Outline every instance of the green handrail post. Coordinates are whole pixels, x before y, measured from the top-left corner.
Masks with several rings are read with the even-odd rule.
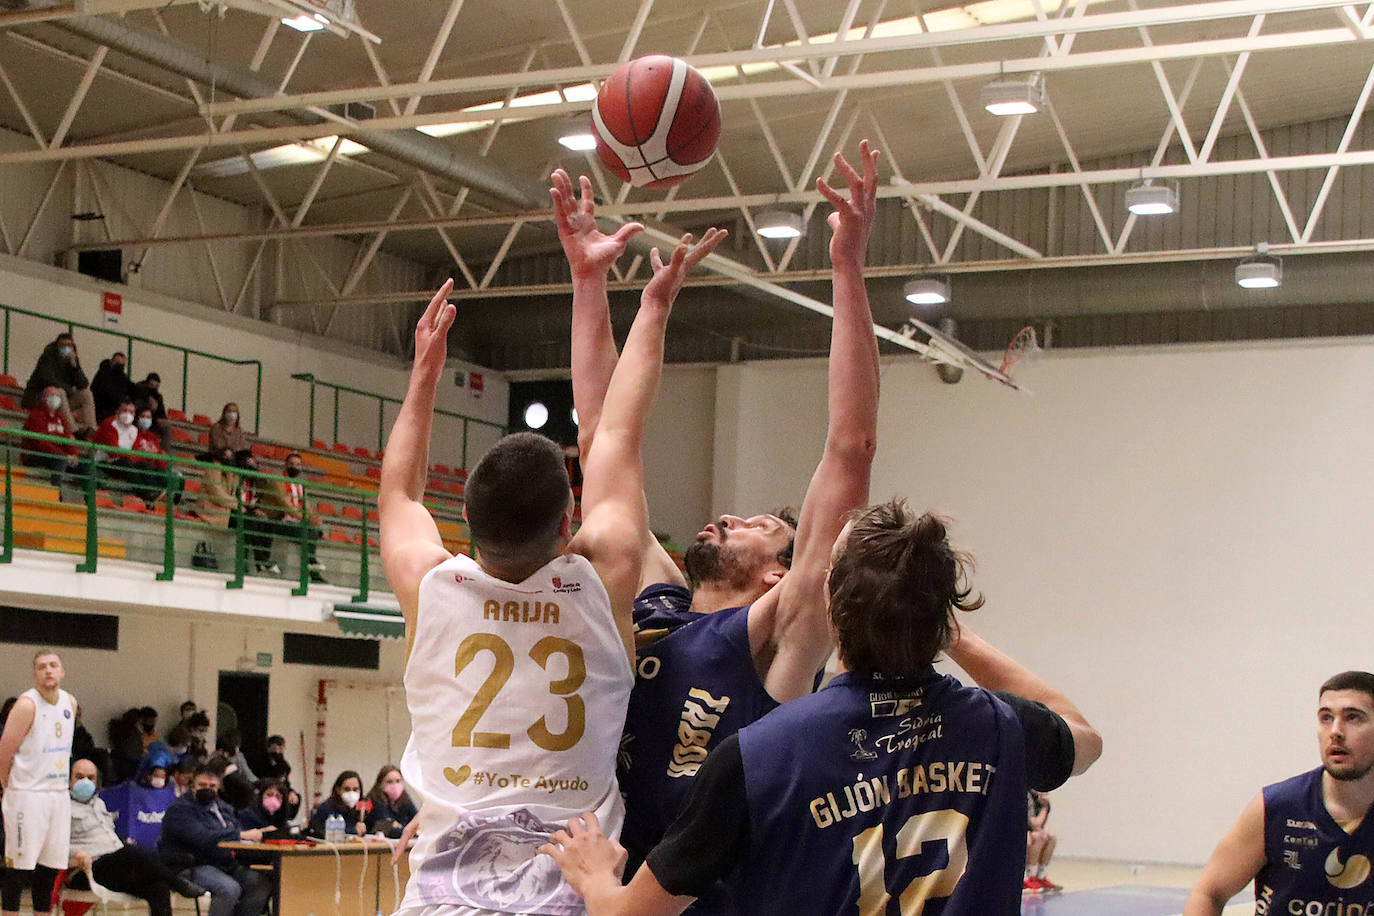
[[[4,319],[4,339],[3,372],[7,375],[9,371],[10,329],[10,312],[6,309]]]
[[[462,425],[462,447],[461,451],[462,465],[464,469],[468,468],[468,449],[469,421],[465,416]]]
[[[175,517],[174,506],[177,494],[174,490],[175,473],[171,465],[167,464],[164,469],[164,501],[165,505],[164,522],[164,559],[163,568],[155,577],[156,581],[172,581],[175,574],[175,536],[174,521]]]
[[[336,443],[340,442],[339,433],[339,411],[340,391],[338,387],[334,387],[334,411],[333,434],[332,443]]]
[[[261,431],[261,413],[262,391],[262,365],[259,361],[256,368],[257,372],[254,429],[254,434],[259,435]]]
[[[297,526],[297,533],[296,538],[299,549],[299,566],[297,586],[292,590],[291,594],[297,597],[304,596],[308,593],[310,580],[309,575],[310,571],[306,553],[306,542],[309,530],[307,505],[307,501],[302,497],[302,514]]]
[[[232,516],[231,522],[234,533],[234,576],[226,582],[226,589],[243,589],[246,573],[246,547],[244,539],[244,512],[241,478],[236,484],[236,508]]]
[[[384,411],[386,400],[379,397],[378,402],[377,446],[377,450],[379,453],[383,450],[384,438]]]
[[[183,351],[182,381],[181,390],[181,409],[184,414],[187,406],[187,392],[189,372],[189,352],[184,350]]]
[[[14,540],[13,523],[12,463],[13,457],[13,446],[9,443],[5,444],[5,481],[3,550],[0,550],[0,564],[12,562],[13,557]]]
[[[98,527],[96,505],[96,485],[97,471],[94,451],[89,451],[82,461],[86,476],[84,490],[87,513],[86,526],[85,560],[76,566],[75,571],[83,573],[96,573],[98,563]]]
[[[369,557],[368,542],[368,523],[365,503],[361,525],[362,533],[360,544],[361,556],[359,571],[359,592],[353,596],[354,603],[365,603],[368,599],[370,591]]]

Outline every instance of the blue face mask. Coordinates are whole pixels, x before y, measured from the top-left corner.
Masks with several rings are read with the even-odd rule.
[[[76,781],[72,786],[70,790],[70,794],[73,799],[79,802],[87,802],[91,800],[96,793],[96,786],[94,781],[88,778],[83,778]]]

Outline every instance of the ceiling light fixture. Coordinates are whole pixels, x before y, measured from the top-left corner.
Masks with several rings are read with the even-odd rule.
[[[951,300],[951,285],[946,277],[926,276],[912,279],[903,285],[903,296],[909,302],[915,305],[939,305],[947,303]]]
[[[542,428],[549,421],[549,412],[547,406],[539,401],[533,401],[524,409],[523,418],[528,429],[535,430]]]
[[[1033,78],[1027,79],[1001,79],[984,85],[979,96],[985,109],[993,115],[1002,116],[1034,114],[1045,104],[1046,97],[1043,85]]]
[[[1240,262],[1235,269],[1234,275],[1236,284],[1246,289],[1272,289],[1280,286],[1282,282],[1282,267],[1280,258],[1268,254],[1268,244],[1261,243],[1256,246],[1256,254]]]
[[[562,125],[558,143],[570,151],[579,152],[586,152],[596,149],[596,138],[592,129],[590,118],[583,114],[569,119]]]
[[[774,209],[761,212],[755,219],[755,225],[758,235],[768,239],[789,239],[801,237],[805,230],[805,225],[800,214],[791,211],[779,209]]]
[[[1141,179],[1135,183],[1126,191],[1125,198],[1127,209],[1132,213],[1138,215],[1159,215],[1172,214],[1178,210],[1179,202],[1179,194],[1176,185],[1167,182],[1151,184],[1149,179]]]

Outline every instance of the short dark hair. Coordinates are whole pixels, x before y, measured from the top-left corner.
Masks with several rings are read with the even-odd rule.
[[[150,706],[146,706],[139,709],[139,716],[143,718],[157,718],[158,714],[156,709]]]
[[[130,397],[122,397],[119,402],[119,407],[122,407],[126,405],[131,406],[135,406],[135,401]]]
[[[211,759],[196,767],[193,773],[193,779],[198,778],[203,775],[207,775],[212,776],[219,780],[223,778],[225,768],[222,762]]]
[[[798,521],[796,511],[791,507],[781,507],[770,513],[784,522],[791,528],[791,536],[787,544],[777,555],[777,560],[785,569],[791,569],[793,560],[796,532]]]
[[[1372,703],[1374,703],[1374,673],[1355,670],[1350,670],[1333,676],[1324,683],[1319,690],[1319,696],[1327,691],[1346,690],[1352,690],[1362,692],[1368,695]]]
[[[466,510],[472,541],[483,552],[509,559],[525,559],[556,550],[562,520],[569,504],[571,483],[561,448],[550,439],[536,433],[521,432],[505,436],[489,449],[470,474],[465,487]]]
[[[861,511],[854,520],[839,556],[835,558],[829,575],[830,615],[837,631],[840,656],[849,670],[901,678],[918,676],[927,670],[939,652],[948,646],[958,629],[951,612],[975,610],[983,604],[982,596],[974,597],[966,579],[972,560],[949,545],[946,520],[929,513],[916,518],[904,500],[894,500]]]
[[[303,461],[302,455],[298,452],[293,451],[286,455],[284,461],[287,461],[293,458],[299,459]]]
[[[146,375],[145,381],[151,381],[158,382],[160,385],[161,380],[159,374],[155,372],[151,372]]]
[[[343,770],[336,778],[331,789],[330,797],[336,799],[341,799],[342,784],[349,779],[353,779],[358,780],[360,796],[361,794],[362,781],[360,775],[357,771],[351,770]]]
[[[187,718],[186,723],[190,729],[209,728],[209,716],[203,711],[197,711]]]
[[[280,735],[271,735],[266,740],[266,745],[280,744],[284,747],[286,742],[284,737]]]

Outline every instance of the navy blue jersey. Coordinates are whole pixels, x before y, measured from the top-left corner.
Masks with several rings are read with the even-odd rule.
[[[630,698],[618,770],[621,791],[626,800],[626,815],[621,841],[630,853],[629,875],[675,819],[696,773],[712,748],[779,705],[767,693],[756,671],[747,632],[748,606],[707,613],[690,612],[691,593],[681,586],[659,585],[646,589],[635,602],[636,635],[652,639],[637,649],[636,679]]]
[[[967,687],[932,670],[927,677],[903,682],[843,673],[818,693],[789,702],[739,734],[749,819],[749,856],[729,883],[734,896],[752,913],[893,914],[935,916],[1015,916],[1019,914],[1026,847],[1025,802],[1028,785],[1023,727],[1011,707],[986,689]]]
[[[1374,879],[1371,875],[1371,862],[1374,858],[1374,819],[1368,813],[1354,832],[1348,835],[1327,811],[1322,794],[1322,767],[1263,788],[1265,864],[1255,878],[1256,915],[1297,913],[1346,914],[1374,913]]]

